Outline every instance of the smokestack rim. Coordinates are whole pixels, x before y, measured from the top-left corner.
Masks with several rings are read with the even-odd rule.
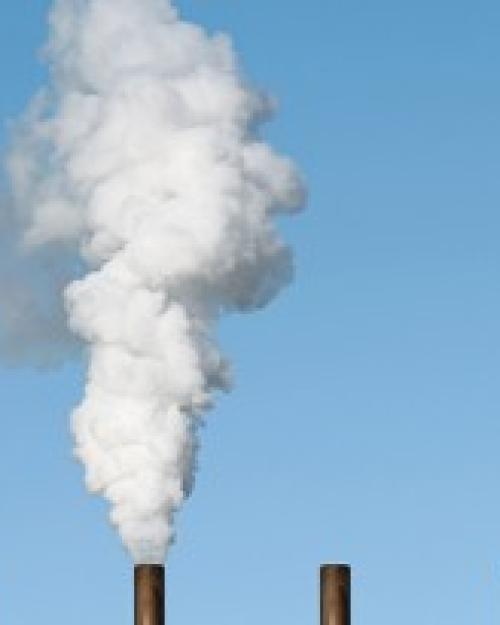
[[[320,565],[320,570],[322,571],[333,570],[346,571],[351,572],[352,568],[350,564],[344,563],[325,563]]]
[[[161,564],[155,564],[145,563],[143,564],[135,564],[134,567],[134,571],[141,570],[165,570],[165,565]]]

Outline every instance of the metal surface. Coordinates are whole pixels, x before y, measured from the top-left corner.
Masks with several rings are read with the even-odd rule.
[[[320,617],[321,625],[351,625],[351,574],[350,567],[346,565],[323,565],[320,570]]]
[[[135,625],[164,625],[165,621],[165,580],[164,567],[160,565],[137,565],[134,570],[134,621]]]

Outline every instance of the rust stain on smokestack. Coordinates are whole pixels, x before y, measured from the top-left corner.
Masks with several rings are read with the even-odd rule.
[[[351,573],[349,565],[333,565],[329,564],[321,566],[320,573],[320,615],[321,625],[351,625]]]
[[[134,571],[134,601],[135,625],[164,625],[165,621],[165,580],[164,567],[160,565],[136,565]]]

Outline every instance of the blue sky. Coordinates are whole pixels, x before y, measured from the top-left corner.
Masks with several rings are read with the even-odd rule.
[[[282,622],[311,625],[317,622],[317,566],[324,561],[349,561],[354,566],[354,621],[360,625],[493,624],[500,618],[499,388],[500,358],[500,176],[500,5],[492,0],[350,1],[182,0],[184,15],[211,28],[232,32],[249,76],[279,97],[281,112],[265,131],[276,145],[293,156],[306,172],[311,194],[308,212],[282,227],[296,251],[298,272],[294,286],[264,312],[252,317],[232,317],[221,329],[221,339],[236,365],[237,387],[208,418],[196,491],[177,522],[179,538],[168,562],[168,622],[180,625],[196,622],[218,625]],[[82,372],[75,362],[56,372],[0,368],[2,512],[0,524],[0,620],[10,625],[67,621],[74,625],[132,622],[130,564],[107,520],[104,503],[85,494],[80,467],[72,460],[67,415],[80,396]],[[35,3],[6,1],[0,7],[0,116],[4,120],[16,115],[44,75],[35,55],[44,38],[46,0]]]

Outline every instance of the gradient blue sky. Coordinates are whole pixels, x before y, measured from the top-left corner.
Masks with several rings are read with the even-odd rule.
[[[178,521],[179,538],[168,563],[168,612],[171,625],[317,624],[317,566],[323,561],[350,561],[354,568],[354,622],[358,625],[492,625],[500,620],[500,390],[500,174],[500,4],[495,0],[312,0],[308,2],[267,0],[182,0],[183,14],[210,27],[232,32],[249,76],[279,97],[282,112],[266,130],[275,143],[300,161],[312,191],[308,213],[283,226],[297,253],[298,275],[294,286],[268,310],[253,317],[231,319],[221,328],[222,341],[235,362],[237,387],[208,418],[196,491]],[[80,396],[81,370],[74,363],[55,373],[0,368],[1,438],[0,621],[6,625],[47,624],[132,623],[129,560],[106,520],[105,505],[84,493],[80,468],[72,459],[67,415]],[[0,118],[16,116],[44,74],[34,55],[44,38],[47,1],[7,0],[0,5]]]

